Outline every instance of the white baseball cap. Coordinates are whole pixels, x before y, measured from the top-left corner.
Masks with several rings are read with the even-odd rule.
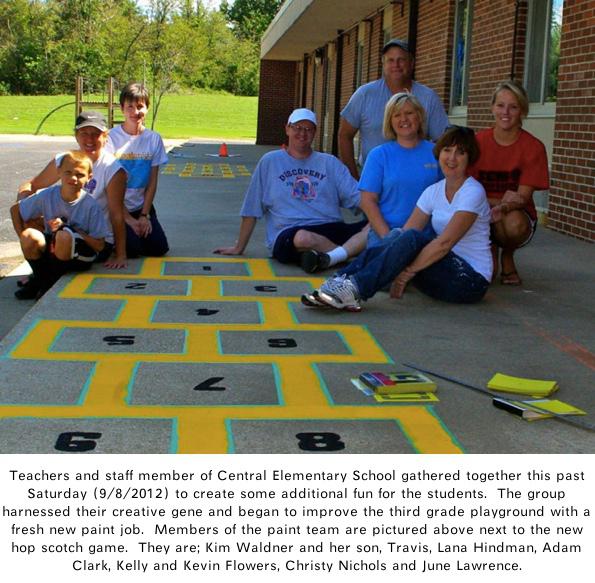
[[[290,115],[288,119],[288,124],[297,123],[301,121],[308,121],[312,122],[317,127],[317,121],[316,116],[314,112],[306,108],[298,108],[293,111]]]

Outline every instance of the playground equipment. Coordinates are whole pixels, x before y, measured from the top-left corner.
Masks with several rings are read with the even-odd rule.
[[[114,95],[119,94],[118,81],[111,77],[107,80],[104,91],[100,99],[93,99],[90,97],[98,95],[87,86],[87,90],[85,93],[85,79],[79,76],[76,81],[75,106],[75,117],[79,115],[83,110],[96,109],[107,109],[107,118],[109,127],[112,128],[114,124],[114,109],[117,113],[120,109],[118,101],[114,101]]]
[[[80,76],[76,78],[75,95],[75,101],[63,104],[53,109],[43,117],[36,129],[35,135],[39,134],[42,127],[46,120],[57,111],[68,106],[75,105],[75,119],[83,110],[94,109],[107,110],[108,127],[112,128],[114,124],[114,111],[118,112],[120,108],[119,103],[114,101],[114,95],[119,94],[118,81],[113,78],[109,78],[103,88],[99,92],[93,87],[89,87],[89,81]]]

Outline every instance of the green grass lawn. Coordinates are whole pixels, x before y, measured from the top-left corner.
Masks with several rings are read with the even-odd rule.
[[[164,96],[161,104],[155,129],[165,138],[181,138],[198,137],[254,140],[256,136],[257,106],[257,97],[245,97],[222,94],[175,95]],[[19,133],[34,134],[41,121],[51,110],[61,105],[74,102],[74,97],[67,95],[57,96],[0,96],[0,133]],[[58,110],[47,119],[40,130],[40,134],[57,135],[71,135],[73,130],[75,105],[71,104]],[[119,110],[116,120],[121,118]],[[150,128],[151,116],[147,124]]]

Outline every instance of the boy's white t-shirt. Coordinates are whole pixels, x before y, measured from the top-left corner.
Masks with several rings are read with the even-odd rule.
[[[128,176],[127,188],[125,198],[125,206],[131,212],[139,210],[143,207],[145,191],[150,179],[151,171],[153,167],[166,163],[168,159],[161,136],[156,132],[145,128],[139,135],[126,134],[121,125],[115,127],[110,130],[106,149],[115,156],[122,166],[126,169]]]
[[[477,218],[465,235],[453,246],[452,251],[470,264],[473,269],[489,281],[491,280],[493,266],[490,250],[490,209],[484,188],[479,182],[472,177],[468,177],[459,190],[455,194],[451,203],[447,200],[445,189],[446,180],[444,179],[426,188],[417,202],[417,207],[426,214],[431,216],[431,224],[438,236],[443,232],[455,213],[459,211],[464,211],[476,214]]]

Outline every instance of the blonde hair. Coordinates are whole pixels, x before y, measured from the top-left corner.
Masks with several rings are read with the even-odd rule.
[[[399,113],[406,103],[410,103],[418,116],[419,122],[418,135],[422,140],[426,134],[426,114],[424,108],[415,96],[409,93],[403,92],[394,95],[390,98],[385,107],[383,127],[383,133],[386,140],[396,140],[397,136],[392,126],[392,116]]]
[[[514,94],[521,110],[521,114],[523,118],[527,116],[529,111],[529,101],[527,93],[524,87],[516,81],[512,80],[506,80],[498,83],[493,93],[491,103],[492,107],[495,103],[498,95],[501,91],[506,90]]]
[[[68,151],[61,157],[59,165],[61,168],[65,161],[69,161],[73,164],[83,164],[87,166],[88,173],[91,174],[93,170],[93,163],[90,157],[85,153],[81,151]]]

